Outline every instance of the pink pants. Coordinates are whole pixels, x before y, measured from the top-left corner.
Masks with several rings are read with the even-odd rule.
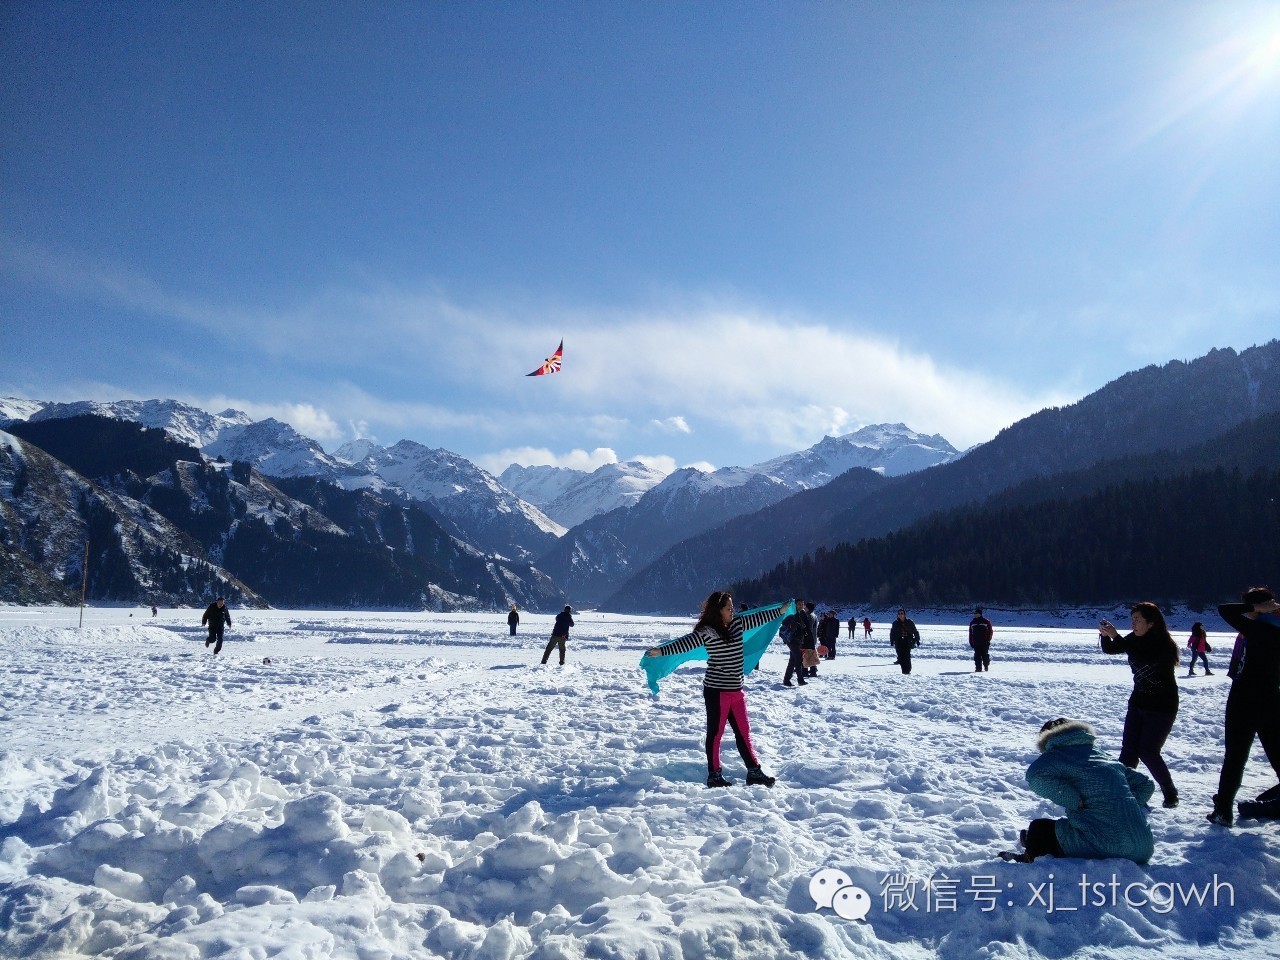
[[[749,723],[746,710],[745,694],[742,690],[730,691],[717,690],[704,687],[704,696],[707,712],[706,754],[709,772],[721,769],[720,758],[721,739],[727,722],[733,731],[738,750],[745,764],[750,768],[759,766],[751,743]]]

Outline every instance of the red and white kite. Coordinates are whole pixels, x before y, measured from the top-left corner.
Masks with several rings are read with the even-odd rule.
[[[563,340],[562,340],[556,351],[548,358],[536,369],[526,376],[541,376],[553,374],[559,372],[562,366]]]

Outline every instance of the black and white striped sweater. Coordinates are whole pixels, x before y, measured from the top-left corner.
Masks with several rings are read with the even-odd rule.
[[[744,680],[743,634],[747,630],[765,623],[774,617],[785,604],[778,604],[756,610],[745,616],[735,616],[728,625],[726,637],[705,625],[688,634],[658,647],[659,655],[667,655],[684,653],[704,645],[708,652],[708,664],[704,680],[704,687],[717,690],[733,691],[742,689]]]

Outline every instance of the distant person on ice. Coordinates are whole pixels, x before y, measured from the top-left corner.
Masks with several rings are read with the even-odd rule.
[[[507,618],[508,623],[511,636],[515,636],[517,631],[517,627],[519,623],[519,615],[517,610],[517,606],[513,604]]]
[[[546,645],[541,662],[544,666],[548,661],[552,650],[558,646],[559,654],[559,663],[562,667],[565,662],[566,646],[569,630],[574,624],[571,606],[566,605],[563,611],[556,615],[551,638]]]
[[[1041,856],[1099,859],[1119,857],[1146,864],[1154,852],[1154,840],[1143,809],[1155,790],[1150,778],[1110,758],[1096,748],[1094,730],[1086,723],[1059,717],[1044,724],[1036,741],[1041,754],[1029,767],[1025,776],[1032,791],[1067,810],[1065,819],[1035,819],[1020,833],[1021,853],[1001,853],[1002,858],[1028,863]]]
[[[1243,663],[1231,686],[1225,709],[1225,749],[1218,788],[1208,820],[1228,827],[1235,821],[1233,805],[1256,735],[1275,773],[1280,776],[1280,681],[1280,603],[1273,592],[1265,587],[1254,587],[1244,592],[1240,603],[1223,604],[1218,607],[1220,617],[1245,637]]]
[[[856,617],[851,616],[847,624],[848,631],[847,636],[848,640],[853,640],[855,636],[855,632],[857,624]]]
[[[685,653],[702,645],[707,649],[708,660],[703,689],[707,718],[705,748],[708,770],[707,787],[726,787],[733,784],[723,774],[720,762],[720,747],[726,723],[732,728],[738,750],[747,768],[747,785],[773,786],[776,779],[763,773],[752,744],[744,690],[744,662],[743,635],[746,630],[770,622],[783,604],[756,610],[746,617],[735,616],[733,598],[728,592],[714,591],[703,603],[701,612],[692,632],[646,652],[651,657]]]
[[[825,654],[819,654],[823,659],[834,660],[836,656],[836,646],[840,633],[840,623],[834,611],[827,611],[819,626],[819,645],[825,648]]]
[[[1195,676],[1194,670],[1196,659],[1200,659],[1204,666],[1204,676],[1212,676],[1207,659],[1207,653],[1212,651],[1207,639],[1207,634],[1202,622],[1195,622],[1191,629],[1191,633],[1187,645],[1191,652],[1188,677]]]
[[[993,627],[990,621],[983,614],[983,609],[980,607],[975,610],[974,616],[969,625],[969,644],[973,651],[973,657],[975,665],[975,672],[984,671],[989,671],[990,659],[989,651],[993,633]]]
[[[1132,632],[1122,638],[1110,621],[1102,620],[1099,625],[1101,650],[1108,655],[1127,654],[1134,684],[1125,717],[1119,761],[1127,767],[1136,768],[1140,759],[1163,791],[1165,808],[1178,806],[1178,792],[1160,752],[1172,729],[1179,708],[1179,693],[1175,674],[1180,658],[1179,647],[1170,635],[1162,612],[1155,603],[1144,602],[1134,605],[1131,611]]]
[[[872,623],[869,617],[864,617],[862,623],[864,630],[864,639],[870,639],[872,635],[873,631]]]
[[[920,645],[920,636],[917,628],[913,621],[906,616],[905,608],[899,608],[896,618],[891,627],[890,634],[890,642],[894,647],[898,658],[896,662],[900,665],[902,674],[910,674],[912,669],[911,650]]]
[[[219,654],[222,647],[225,626],[232,624],[231,618],[224,598],[219,597],[205,610],[201,623],[208,626],[209,634],[205,642],[206,648],[215,643],[214,655]]]

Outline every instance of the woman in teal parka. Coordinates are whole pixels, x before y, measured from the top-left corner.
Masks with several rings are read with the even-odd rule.
[[[1067,809],[1066,818],[1034,820],[1022,836],[1025,852],[1016,858],[1028,862],[1042,855],[1095,859],[1118,857],[1145,864],[1154,852],[1153,838],[1143,808],[1155,791],[1153,780],[1107,756],[1096,748],[1094,730],[1086,723],[1059,717],[1044,724],[1037,740],[1041,755],[1028,768],[1026,778],[1033,792]]]

